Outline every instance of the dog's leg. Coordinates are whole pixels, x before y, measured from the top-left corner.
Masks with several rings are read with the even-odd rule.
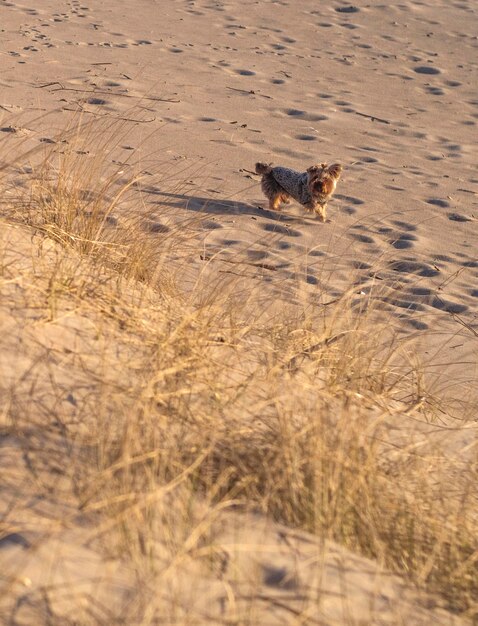
[[[275,195],[270,198],[269,201],[269,210],[274,211],[275,211],[279,210],[279,206],[281,201],[281,198],[280,193],[279,195]]]
[[[323,222],[327,221],[326,220],[326,204],[322,205],[318,204],[315,209],[315,211],[319,217],[319,219]]]

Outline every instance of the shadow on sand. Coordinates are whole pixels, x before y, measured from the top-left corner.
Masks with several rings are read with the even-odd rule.
[[[222,199],[217,199],[164,191],[154,187],[147,187],[143,189],[143,193],[158,197],[157,200],[151,200],[152,204],[160,204],[161,206],[174,207],[185,209],[189,211],[213,215],[249,215],[254,218],[263,218],[277,222],[283,222],[301,224],[309,223],[316,221],[313,217],[309,218],[293,215],[286,210],[280,211],[271,211],[258,205],[249,204],[234,200]]]

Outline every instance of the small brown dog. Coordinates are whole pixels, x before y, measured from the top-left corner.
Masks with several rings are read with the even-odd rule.
[[[329,166],[325,163],[309,167],[306,172],[301,173],[285,167],[273,167],[264,163],[256,163],[255,169],[256,173],[262,175],[261,186],[265,195],[269,200],[269,210],[277,210],[281,202],[289,203],[291,197],[304,206],[307,210],[312,211],[319,215],[322,222],[326,220],[326,206],[335,191],[337,182],[341,175],[343,168],[341,164],[335,163]]]

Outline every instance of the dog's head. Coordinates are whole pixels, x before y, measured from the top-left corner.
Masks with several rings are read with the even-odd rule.
[[[308,177],[308,186],[310,193],[319,203],[323,203],[327,202],[335,191],[337,182],[341,175],[343,168],[341,164],[335,163],[329,166],[325,163],[318,165],[314,165],[307,169]]]

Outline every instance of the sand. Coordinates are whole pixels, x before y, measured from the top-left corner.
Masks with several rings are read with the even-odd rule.
[[[276,305],[294,302],[300,292],[318,306],[352,285],[363,298],[380,282],[390,286],[383,303],[399,333],[419,336],[425,330],[423,359],[432,358],[438,346],[455,394],[472,401],[476,396],[478,333],[478,175],[476,166],[478,10],[473,1],[409,0],[396,4],[375,1],[352,4],[346,2],[219,0],[139,0],[131,1],[27,0],[0,3],[0,134],[6,136],[12,149],[52,144],[75,113],[81,112],[84,120],[123,120],[128,127],[127,138],[118,143],[110,160],[124,164],[125,176],[134,169],[127,157],[134,152],[135,167],[164,169],[164,184],[142,182],[140,207],[157,207],[155,218],[146,225],[151,236],[195,217],[188,253],[181,253],[185,292],[198,276],[237,268]],[[395,577],[378,583],[379,566],[331,544],[325,552],[325,580],[305,585],[316,541],[258,517],[242,524],[249,529],[248,563],[237,570],[249,572],[256,567],[254,592],[273,595],[277,603],[258,615],[256,623],[291,623],[319,589],[324,599],[309,623],[452,624],[456,617],[427,607],[402,591],[403,582]],[[275,214],[269,211],[253,168],[258,160],[303,170],[314,162],[341,162],[345,169],[323,225],[294,203]],[[87,583],[103,565],[97,553],[83,546],[74,530],[65,530],[53,540],[76,546],[67,559],[92,561]],[[185,571],[185,587],[193,589],[183,608],[204,601],[203,588],[220,589],[217,580],[203,583]],[[28,585],[41,585],[42,552],[51,550],[44,543],[28,566]],[[26,546],[12,540],[0,546],[0,559],[17,564]],[[257,560],[255,546],[265,544],[268,550]],[[281,537],[291,535],[294,546],[286,549]],[[237,520],[230,522],[226,534],[234,536]],[[246,575],[236,574],[246,588],[251,584]],[[99,587],[99,595],[120,593]],[[134,575],[122,572],[126,586]],[[466,444],[473,443],[476,433],[471,430]],[[8,163],[8,155],[1,154],[0,165]],[[35,623],[28,617],[15,623]]]
[[[476,177],[473,140],[477,120],[474,9],[466,3],[405,3],[395,7],[372,3],[362,7],[336,2],[318,9],[314,3],[228,3],[216,2],[136,3],[134,11],[127,2],[96,7],[78,3],[44,2],[40,8],[12,3],[2,4],[2,113],[22,113],[17,126],[5,123],[1,131],[23,138],[35,132],[35,141],[52,142],[72,110],[83,110],[85,117],[134,117],[130,107],[142,122],[132,127],[123,151],[123,160],[133,148],[138,159],[180,162],[187,170],[183,177],[185,187],[178,192],[152,188],[150,202],[206,214],[202,244],[210,251],[231,254],[253,244],[250,257],[293,273],[294,263],[307,257],[306,282],[325,293],[324,267],[333,266],[334,279],[354,277],[365,290],[378,264],[405,286],[391,306],[403,324],[425,330],[438,309],[453,326],[455,313],[473,324],[476,301]],[[286,217],[265,212],[257,176],[251,174],[258,159],[302,170],[314,161],[342,161],[345,171],[329,210],[330,224],[319,225],[298,206],[288,207]],[[27,127],[25,116],[47,115],[41,131]]]

